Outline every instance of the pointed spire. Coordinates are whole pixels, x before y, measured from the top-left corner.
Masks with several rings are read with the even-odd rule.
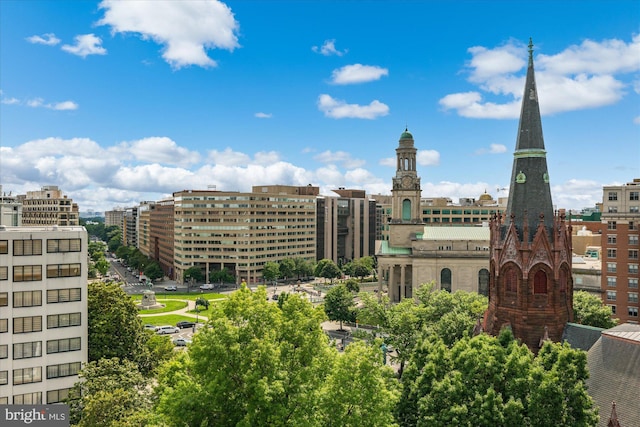
[[[612,408],[610,417],[608,422],[607,427],[621,427],[621,426],[618,420],[615,401],[613,402],[612,403]]]
[[[541,119],[533,62],[533,43],[531,38],[528,45],[529,60],[522,102],[511,181],[509,187],[509,196],[507,210],[507,216],[515,216],[515,225],[521,231],[524,224],[524,215],[528,215],[528,223],[532,227],[542,219],[543,224],[548,230],[550,239],[553,226],[553,207],[550,189]],[[533,239],[536,233],[533,229],[528,238]]]

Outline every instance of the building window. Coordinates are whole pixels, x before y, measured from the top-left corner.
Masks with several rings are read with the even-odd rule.
[[[633,260],[637,260],[638,258],[638,250],[634,250],[636,249],[632,250],[629,250],[628,253],[628,258]]]
[[[480,295],[489,296],[489,282],[490,278],[489,271],[486,269],[482,269],[479,271],[478,278],[478,292]]]
[[[628,244],[631,245],[638,245],[639,243],[639,236],[637,235],[629,235],[628,238]]]
[[[451,292],[452,277],[451,270],[447,268],[445,268],[441,270],[440,280],[441,278],[441,288],[442,290],[446,290],[447,292]]]
[[[608,302],[609,301],[615,301],[616,299],[616,291],[607,291],[606,293]]]
[[[81,362],[74,362],[70,363],[66,363],[55,365],[51,365],[47,366],[47,379],[71,376],[78,374],[81,368]]]
[[[505,275],[504,279],[505,283],[505,288],[506,292],[513,293],[517,293],[518,283],[518,275],[516,269],[511,267],[505,271]]]
[[[13,372],[13,385],[17,385],[33,383],[40,382],[42,381],[42,367],[30,367],[32,368],[14,369]]]
[[[8,254],[8,240],[0,240],[0,254]]]
[[[15,282],[38,281],[42,281],[42,265],[28,265],[26,266],[13,266],[13,281]]]
[[[0,345],[0,359],[4,359],[8,358],[8,344],[2,344],[4,345]]]
[[[546,294],[547,292],[547,276],[545,272],[541,270],[540,270],[538,271],[537,271],[534,277],[534,294]]]
[[[640,206],[630,206],[629,208],[629,212],[632,213],[639,213],[640,211]]]
[[[27,291],[13,292],[13,308],[25,307],[42,306],[42,291],[38,290],[39,291]]]
[[[628,288],[634,289],[638,289],[638,278],[628,278]]]
[[[610,230],[616,230],[617,228],[617,222],[615,221],[608,221],[607,224],[607,229]]]
[[[0,292],[0,306],[8,306],[8,292]]]
[[[81,301],[81,288],[72,288],[68,289],[55,289],[47,291],[47,303],[57,303],[70,302]]]
[[[65,327],[79,326],[81,323],[81,313],[64,313],[66,314],[48,315],[47,318],[47,329],[51,329]]]
[[[607,286],[610,287],[616,287],[617,279],[616,277],[607,277]]]
[[[6,266],[0,266],[0,280],[8,280],[8,267]]]
[[[13,397],[13,405],[31,405],[42,404],[42,392],[34,392],[30,393],[15,395]]]
[[[4,385],[8,384],[8,371],[0,371],[0,385]]]
[[[610,191],[609,193],[608,191],[608,200],[611,201],[617,201],[617,192]]]
[[[636,191],[631,191],[629,194],[629,200],[632,201],[636,201],[640,200],[640,192]]]
[[[42,341],[36,341],[34,342],[19,343],[13,344],[13,360],[23,359],[37,357],[42,357]]]
[[[42,331],[42,316],[31,316],[29,317],[18,317],[13,319],[13,334],[27,333],[32,332],[38,332]]]
[[[81,275],[80,272],[80,263],[75,263],[73,264],[59,264],[47,265],[47,278],[73,277],[77,277]]]
[[[609,308],[610,306],[612,313],[612,314],[616,314],[616,305],[608,305]]]
[[[638,316],[638,307],[628,307],[628,315],[629,317],[633,317],[637,318]]]
[[[617,236],[615,235],[608,235],[607,238],[607,244],[616,244],[617,242]]]
[[[47,391],[47,404],[61,403],[65,401],[68,397],[71,390],[71,388],[63,388],[65,389],[51,390]]]
[[[52,340],[47,341],[47,354],[67,352],[73,351],[77,351],[81,349],[81,337],[76,337],[74,338],[68,338],[64,339]]]
[[[16,256],[42,255],[42,239],[29,239],[25,240],[13,240],[13,255]]]
[[[634,264],[630,263],[629,265],[628,263],[628,273],[631,274],[638,274],[639,271],[638,264]]]
[[[628,295],[628,302],[631,303],[638,303],[638,293],[636,292],[629,292]]]
[[[608,262],[607,265],[607,272],[610,273],[616,273],[617,269],[617,264],[614,262]]]
[[[617,206],[608,206],[608,213],[617,213],[618,211],[618,210]]]
[[[610,258],[616,258],[617,252],[617,250],[615,249],[607,249],[607,257]]]
[[[4,333],[8,332],[8,319],[0,319],[0,333]]]
[[[81,252],[81,238],[75,238],[73,239],[47,239],[47,253],[73,252]]]
[[[628,229],[631,230],[637,230],[638,228],[636,223],[632,221],[629,221],[628,225]]]

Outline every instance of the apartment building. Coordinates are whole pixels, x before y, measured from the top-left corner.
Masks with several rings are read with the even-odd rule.
[[[278,185],[253,186],[251,193],[205,190],[187,190],[173,193],[174,209],[174,254],[175,280],[182,283],[184,271],[193,266],[199,266],[208,278],[210,272],[226,269],[236,276],[236,280],[245,280],[249,283],[261,283],[264,263],[271,261],[277,262],[288,257],[298,257],[316,261],[316,197],[319,193],[318,187],[302,187]]]
[[[138,218],[137,235],[138,248],[142,254],[148,257],[151,257],[150,247],[151,243],[150,236],[151,231],[150,224],[151,213],[155,208],[155,202],[149,201],[141,202],[138,210],[139,212]]]
[[[0,404],[50,404],[60,402],[66,398],[74,383],[78,381],[78,373],[88,357],[87,308],[87,233],[84,227],[75,226],[27,227],[0,226]]]
[[[123,230],[124,218],[124,209],[118,208],[110,211],[105,211],[105,227],[116,226]]]
[[[603,187],[602,230],[603,273],[601,283],[604,303],[611,307],[615,317],[621,322],[638,323],[639,317],[638,289],[640,256],[639,234],[640,226],[640,178],[636,178],[631,182],[624,185]]]
[[[165,275],[171,279],[175,279],[174,258],[174,202],[172,198],[168,198],[156,202],[154,209],[150,211],[150,222],[149,257],[157,261],[161,267]]]
[[[22,204],[22,226],[70,226],[79,225],[79,212],[78,205],[61,192],[58,186],[53,185],[44,186],[38,191],[28,191],[26,195],[21,195],[17,196],[17,200]]]

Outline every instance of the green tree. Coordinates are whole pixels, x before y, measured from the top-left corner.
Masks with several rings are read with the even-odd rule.
[[[154,261],[145,267],[144,271],[144,275],[148,278],[153,281],[161,278],[164,277],[164,273],[162,269],[158,263]]]
[[[322,277],[326,279],[330,279],[331,283],[333,283],[333,279],[337,278],[341,276],[342,272],[338,266],[332,260],[328,259],[323,259],[318,262],[315,269],[314,274],[317,277]]]
[[[119,246],[115,252],[117,258],[122,259],[127,263],[132,249],[126,246]]]
[[[585,291],[575,291],[573,294],[573,301],[574,319],[576,323],[596,327],[607,329],[614,327],[617,323],[617,319],[613,319],[611,307],[604,305],[599,297],[592,295]]]
[[[356,260],[352,263],[354,264],[353,275],[360,278],[361,282],[365,276],[369,276],[373,270],[373,258],[369,256],[363,257]]]
[[[263,277],[266,282],[272,282],[277,280],[280,276],[280,268],[278,262],[266,262],[263,268]]]
[[[103,276],[109,271],[110,265],[109,261],[105,260],[104,255],[102,258],[95,262],[94,261],[94,266],[97,271]]]
[[[150,412],[151,406],[151,395],[148,381],[139,371],[136,364],[128,360],[122,360],[118,358],[107,358],[86,363],[79,374],[80,380],[74,386],[69,395],[67,402],[70,408],[70,417],[73,424],[83,427],[92,427],[109,426],[115,422],[122,421],[140,412]]]
[[[343,321],[347,321],[352,322],[356,320],[354,296],[344,285],[338,285],[329,290],[325,296],[324,301],[324,310],[329,320],[340,322],[340,330],[342,330]]]
[[[204,307],[204,310],[208,310],[210,303],[207,299],[202,297],[198,297],[195,301],[195,303],[196,307],[200,306]]]
[[[349,279],[344,282],[344,283],[346,287],[350,292],[357,293],[360,291],[359,282],[355,279]]]
[[[299,279],[302,277],[308,277],[313,275],[314,266],[312,261],[306,259],[301,257],[294,258],[295,268],[295,273]]]
[[[235,283],[235,278],[225,267],[221,270],[214,270],[210,272],[209,279],[211,283]]]
[[[293,258],[286,258],[281,260],[279,264],[279,270],[280,276],[286,279],[294,277],[295,273],[295,262]]]
[[[183,277],[185,282],[189,282],[191,278],[192,279],[196,282],[196,283],[201,282],[204,280],[204,275],[201,268],[197,266],[193,266],[191,267],[190,267],[184,272]]]

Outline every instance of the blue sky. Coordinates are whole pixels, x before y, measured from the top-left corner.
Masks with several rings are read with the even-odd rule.
[[[398,138],[406,126],[414,134],[424,197],[477,197],[486,190],[496,198],[507,195],[523,90],[529,37],[533,37],[536,74],[554,205],[571,210],[593,206],[602,199],[602,185],[625,183],[640,177],[640,2],[634,1],[258,1],[29,1],[1,0],[0,7],[0,182],[5,192],[21,193],[56,184],[85,211],[131,206],[143,200],[155,200],[184,189],[250,190],[253,184],[317,185],[326,196],[338,187],[361,188],[372,194],[390,194]]]

